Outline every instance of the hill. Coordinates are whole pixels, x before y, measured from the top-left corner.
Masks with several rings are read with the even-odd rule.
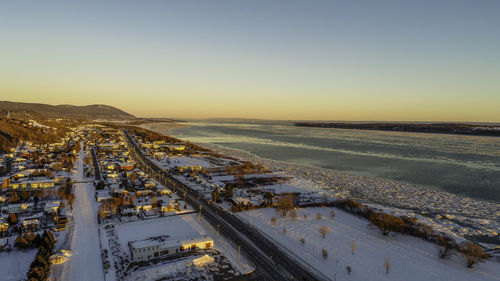
[[[334,122],[330,123],[308,122],[302,123],[295,123],[294,126],[344,129],[374,130],[407,132],[428,133],[450,134],[469,135],[492,136],[500,137],[500,126],[491,124],[485,125],[454,123],[423,123],[419,124],[401,123],[342,123]]]
[[[56,142],[68,132],[71,128],[80,124],[80,120],[69,120],[67,119],[59,121],[51,121],[47,120],[41,121],[43,124],[37,122],[33,120],[26,120],[7,118],[0,118],[0,154],[9,152],[8,151],[12,148],[18,145],[22,141],[24,141],[39,144],[46,144]]]
[[[36,103],[28,103],[4,101],[0,101],[0,116],[5,116],[9,114],[11,118],[26,119],[57,118],[89,119],[135,119],[135,116],[132,115],[117,108],[111,106],[98,104],[96,105],[76,106],[72,105],[52,105]]]

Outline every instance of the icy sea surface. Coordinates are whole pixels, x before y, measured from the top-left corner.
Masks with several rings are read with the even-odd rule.
[[[357,175],[372,176],[413,184],[423,185],[439,190],[463,196],[500,203],[500,138],[490,137],[397,132],[296,127],[287,122],[264,122],[194,121],[186,123],[187,126],[169,130],[169,125],[162,123],[149,124],[148,127],[156,131],[201,144],[214,144],[227,148],[241,150],[263,158],[341,171]]]

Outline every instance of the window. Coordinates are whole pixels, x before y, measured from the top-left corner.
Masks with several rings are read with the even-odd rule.
[[[180,249],[180,251],[184,251],[184,246],[181,246]]]
[[[211,245],[210,241],[209,243],[206,243],[205,246],[207,248],[209,248]]]

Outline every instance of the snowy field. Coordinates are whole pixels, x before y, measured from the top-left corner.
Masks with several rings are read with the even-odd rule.
[[[489,261],[478,265],[473,269],[468,269],[462,257],[454,256],[449,260],[442,260],[437,257],[437,249],[435,245],[418,238],[400,235],[383,236],[380,232],[367,228],[367,221],[337,209],[327,208],[309,208],[297,210],[298,217],[296,221],[288,218],[282,221],[273,208],[266,208],[238,213],[239,216],[249,222],[251,215],[252,225],[273,239],[277,238],[278,243],[288,251],[293,252],[296,257],[324,274],[333,280],[368,280],[372,281],[387,280],[419,281],[424,280],[446,280],[461,281],[500,280],[500,264]],[[318,230],[323,224],[329,228],[329,233],[324,240]],[[390,260],[391,268],[387,276],[384,266],[386,257]],[[324,259],[321,254],[324,247],[328,252],[328,258]],[[271,225],[270,218],[275,216],[278,220],[275,225]],[[335,218],[329,219],[330,210],[335,210]],[[351,240],[354,240],[355,246],[354,255],[351,251]],[[350,266],[353,270],[349,276],[346,271],[346,266]],[[316,220],[316,213],[321,214],[322,220]],[[300,241],[301,237],[305,239],[304,246]],[[286,227],[286,234],[282,229]]]
[[[28,271],[29,267],[39,249],[35,249],[23,251],[18,251],[17,249],[13,249],[10,253],[4,252],[0,252],[0,271],[1,273],[0,280],[5,281],[13,281],[22,280],[26,279],[26,275]]]

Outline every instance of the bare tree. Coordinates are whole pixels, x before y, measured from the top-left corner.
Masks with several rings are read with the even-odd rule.
[[[322,215],[319,213],[316,214],[316,219],[319,220],[323,219],[322,218]]]
[[[323,225],[324,226],[321,226],[318,230],[321,235],[322,235],[322,236],[324,240],[325,236],[329,233],[329,228],[327,226]]]
[[[293,195],[292,195],[288,193],[288,194],[281,195],[278,201],[277,202],[277,211],[280,212],[281,216],[284,218],[291,209],[293,209]]]
[[[391,269],[391,262],[390,262],[389,258],[385,257],[385,261],[384,266],[386,270],[386,274],[388,274],[390,269]]]
[[[271,225],[275,225],[277,221],[278,220],[274,217],[271,217],[271,221],[270,219],[271,223]]]
[[[478,245],[470,242],[464,242],[461,246],[459,251],[463,254],[467,261],[467,267],[471,268],[476,264],[480,262],[483,262],[487,257],[488,259],[489,255],[484,253],[482,248]]]
[[[326,260],[328,257],[328,252],[324,247],[322,250],[322,257]]]
[[[450,237],[443,234],[436,236],[439,247],[438,245],[438,247],[439,257],[443,259],[448,258],[454,250],[456,248],[456,244],[454,240]]]
[[[330,219],[333,219],[335,217],[335,213],[334,210],[331,210],[330,213]]]
[[[355,252],[355,241],[353,240],[351,240],[351,250],[353,256]]]
[[[295,210],[296,209],[291,209],[289,213],[290,216],[293,221],[297,220],[297,214]]]
[[[352,270],[350,266],[346,266],[346,270],[348,274],[349,276]]]

